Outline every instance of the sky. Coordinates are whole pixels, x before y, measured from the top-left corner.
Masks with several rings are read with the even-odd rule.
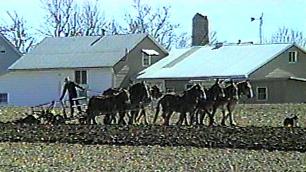
[[[155,8],[166,6],[171,6],[170,13],[172,22],[180,25],[179,32],[186,32],[191,36],[192,22],[192,18],[197,12],[207,16],[209,21],[209,30],[217,32],[217,39],[221,42],[226,41],[232,43],[236,43],[239,39],[243,42],[253,41],[259,43],[259,20],[250,21],[251,17],[259,18],[263,12],[263,39],[270,40],[272,34],[276,32],[279,28],[286,27],[294,30],[303,32],[306,38],[306,0],[143,0],[141,1]],[[28,25],[34,28],[38,28],[44,20],[45,12],[42,8],[41,0],[2,0],[0,10],[0,23],[7,22],[7,11],[15,11],[27,21]],[[123,18],[125,13],[129,13],[132,7],[131,7],[133,0],[100,0],[101,9],[109,20],[114,19],[119,20]],[[96,1],[94,0],[74,0],[79,2],[90,1]]]

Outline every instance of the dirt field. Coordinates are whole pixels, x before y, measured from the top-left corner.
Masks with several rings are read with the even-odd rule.
[[[0,171],[83,171],[87,170],[92,171],[155,171],[153,170],[165,171],[245,171],[306,171],[306,154],[294,151],[285,152],[283,151],[253,150],[231,149],[217,149],[199,148],[188,146],[167,147],[153,146],[122,146],[100,145],[65,144],[57,143],[48,144],[44,143],[22,143],[2,142],[0,145]],[[240,105],[235,111],[237,123],[241,126],[274,127],[280,127],[284,118],[286,112],[299,114],[299,122],[301,127],[305,127],[306,118],[304,112],[306,112],[306,105],[302,104],[287,104],[283,105]],[[0,120],[5,122],[20,117],[20,111],[24,111],[24,109],[16,108],[1,108],[0,114]]]

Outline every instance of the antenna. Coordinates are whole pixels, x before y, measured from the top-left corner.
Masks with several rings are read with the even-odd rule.
[[[260,21],[259,24],[259,32],[260,44],[262,44],[262,38],[263,40],[262,36],[262,32],[263,20],[263,12],[259,18],[251,17],[251,22],[256,21],[254,20],[259,20]]]

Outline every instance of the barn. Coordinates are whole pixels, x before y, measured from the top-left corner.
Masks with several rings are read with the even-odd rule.
[[[194,82],[201,82],[208,85],[216,78],[225,79],[232,79],[237,81],[246,79],[250,80],[256,96],[250,100],[245,100],[246,103],[301,103],[306,102],[306,51],[302,48],[294,44],[259,44],[245,43],[229,44],[225,45],[219,43],[215,45],[195,46],[184,49],[179,49],[171,51],[169,56],[163,59],[139,73],[138,79],[145,80],[152,83],[160,84],[165,91],[174,91],[179,92],[189,87]]]
[[[26,106],[31,106],[49,102],[53,100],[58,100],[61,93],[64,78],[68,76],[73,80],[89,90],[90,91],[80,92],[81,96],[89,96],[97,94],[110,87],[125,87],[136,79],[137,73],[164,57],[169,53],[148,34],[126,34],[122,35],[88,36],[76,37],[47,37],[30,52],[19,59],[8,68],[9,72],[0,77],[0,92],[7,95],[6,102],[2,102],[7,105]]]
[[[150,83],[159,85],[165,92],[172,91],[179,92],[189,87],[195,82],[199,82],[208,87],[213,83],[215,78],[228,79],[233,79],[237,81],[245,79],[250,79],[253,86],[253,91],[256,95],[253,99],[241,100],[246,103],[299,103],[306,102],[306,50],[294,44],[253,44],[253,42],[244,42],[238,39],[237,43],[219,43],[211,44],[209,40],[209,24],[207,16],[198,13],[193,17],[192,24],[192,47],[181,49],[176,49],[171,51],[169,56],[163,59],[146,69],[140,72],[138,78],[140,80],[145,80]]]

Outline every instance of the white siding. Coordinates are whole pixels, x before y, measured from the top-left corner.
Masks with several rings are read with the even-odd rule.
[[[112,87],[113,82],[112,79],[112,72],[111,68],[104,68],[100,69],[94,69],[88,70],[88,77],[89,89],[95,91],[95,92],[88,92],[89,97],[90,96],[98,94],[97,92],[102,92],[107,89],[111,87]]]
[[[23,106],[31,106],[49,102],[53,100],[58,100],[60,96],[64,79],[64,78],[68,76],[72,79],[74,79],[74,71],[76,70],[70,69],[64,70],[56,70],[34,71],[13,71],[0,77],[0,93],[8,93],[8,105]],[[93,90],[101,91],[112,86],[112,77],[110,68],[104,68],[102,69],[81,69],[83,70],[87,70],[88,74],[88,87]]]

